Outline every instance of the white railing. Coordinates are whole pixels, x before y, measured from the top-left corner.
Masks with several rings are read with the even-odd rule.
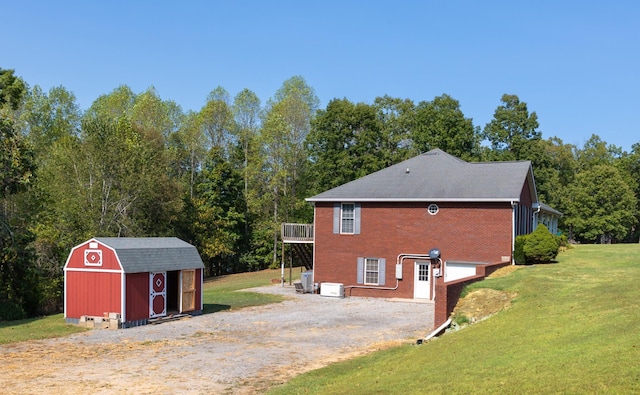
[[[314,242],[314,224],[308,224],[283,223],[281,227],[281,237],[284,242]]]

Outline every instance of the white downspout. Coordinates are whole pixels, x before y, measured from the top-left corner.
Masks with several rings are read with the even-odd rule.
[[[539,203],[538,206],[535,212],[534,211],[534,215],[532,227],[532,231],[536,229],[539,221],[538,220],[538,214],[540,213],[541,209],[541,207]]]
[[[515,249],[516,227],[516,214],[517,202],[515,201],[511,201],[512,211],[512,246],[511,251],[512,249],[511,258],[511,264],[515,266],[515,259],[514,255]]]
[[[445,329],[451,324],[452,320],[453,319],[449,318],[443,324],[428,335],[423,339],[419,339],[417,343],[417,344],[421,344],[426,341],[434,337],[443,330]]]

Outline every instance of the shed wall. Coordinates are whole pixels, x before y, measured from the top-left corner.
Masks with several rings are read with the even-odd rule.
[[[77,319],[84,315],[93,316],[103,316],[104,312],[111,313],[121,313],[121,273],[105,272],[67,271],[65,280],[66,282],[66,302],[65,317],[70,318]]]
[[[149,283],[149,273],[143,272],[145,273],[130,273],[126,274],[126,311],[124,321],[131,321],[149,319],[149,300],[150,296]]]
[[[86,242],[76,247],[71,253],[65,268],[84,269],[116,270],[121,270],[121,267],[114,251],[101,243],[95,242],[97,246],[96,250],[101,251],[101,265],[85,265],[85,251],[91,251],[90,242]]]

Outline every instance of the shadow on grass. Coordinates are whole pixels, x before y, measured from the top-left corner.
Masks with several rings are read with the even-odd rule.
[[[32,323],[43,319],[47,317],[39,316],[41,317],[36,317],[17,320],[9,321],[0,321],[0,328],[12,327],[13,326],[22,325]]]
[[[212,304],[204,303],[203,306],[203,314],[210,314],[214,313],[231,309],[231,305],[219,304]]]

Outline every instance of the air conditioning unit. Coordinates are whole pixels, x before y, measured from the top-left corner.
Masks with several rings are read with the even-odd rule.
[[[303,288],[303,292],[306,293],[313,293],[313,271],[307,271],[301,273],[301,281]]]
[[[344,285],[341,283],[330,283],[326,282],[320,284],[320,296],[332,297],[343,298],[344,296]]]

